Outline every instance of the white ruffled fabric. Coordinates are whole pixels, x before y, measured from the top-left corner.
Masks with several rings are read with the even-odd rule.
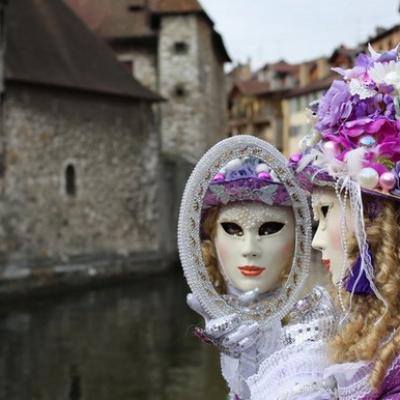
[[[327,351],[326,344],[322,341],[313,342],[307,341],[303,343],[290,345],[271,355],[261,366],[258,373],[246,380],[251,393],[251,400],[309,400],[313,399],[324,400],[332,400],[337,398],[335,381],[330,378],[324,379],[324,370],[328,367],[330,363]]]
[[[263,333],[253,347],[243,352],[240,358],[233,358],[225,354],[221,354],[221,361],[222,373],[230,388],[231,398],[237,395],[243,400],[330,400],[337,399],[335,380],[330,376],[324,377],[324,371],[330,364],[326,344],[326,339],[332,336],[336,330],[337,317],[329,295],[325,289],[316,287],[310,294],[296,304],[288,315],[289,323],[283,328],[279,319],[263,328]]]
[[[282,327],[280,321],[276,320],[262,330],[265,330],[255,345],[238,358],[233,358],[221,352],[221,366],[222,374],[228,385],[232,397],[236,394],[240,395],[243,400],[250,397],[250,393],[246,382],[247,378],[255,374],[263,361],[273,353],[283,347],[281,341],[282,333]]]
[[[326,343],[326,339],[332,336],[336,331],[337,316],[328,292],[324,288],[316,287],[308,296],[298,302],[289,314],[289,324],[282,329],[282,348],[270,354],[261,364],[257,373],[247,379],[251,400],[330,400],[337,399],[336,384],[335,380],[329,376],[324,379],[324,371],[330,364]]]
[[[369,384],[369,375],[371,371],[371,366],[369,362],[362,361],[356,362],[337,364],[332,365],[325,370],[324,375],[324,379],[335,379],[337,383],[339,399],[342,400],[354,400],[361,399],[371,393],[371,388]]]

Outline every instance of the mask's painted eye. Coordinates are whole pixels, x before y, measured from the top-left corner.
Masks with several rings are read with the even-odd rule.
[[[267,222],[261,225],[258,232],[259,236],[270,235],[278,232],[283,229],[283,228],[285,225],[284,223],[276,222],[270,221],[272,222]]]
[[[322,206],[321,208],[321,212],[324,218],[326,218],[327,215],[329,210],[329,206],[325,205],[327,206]]]
[[[243,231],[241,227],[238,224],[234,223],[225,222],[220,224],[223,227],[224,231],[230,235],[241,236],[243,236]]]

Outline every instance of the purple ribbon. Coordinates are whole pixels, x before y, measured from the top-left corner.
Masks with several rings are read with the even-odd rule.
[[[365,270],[361,270],[362,260],[361,255],[359,255],[354,263],[351,268],[350,274],[345,278],[344,286],[345,290],[351,293],[359,295],[369,295],[374,293],[372,289],[368,278],[365,272]],[[371,259],[373,266],[373,259],[371,251],[368,245],[368,253]]]

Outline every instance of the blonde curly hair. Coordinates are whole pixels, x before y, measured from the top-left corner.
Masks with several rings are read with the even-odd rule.
[[[364,217],[367,239],[373,254],[375,273],[375,284],[377,289],[387,302],[387,309],[381,300],[374,295],[367,296],[353,295],[351,310],[351,319],[330,343],[335,362],[347,362],[363,360],[372,360],[374,364],[370,377],[370,383],[373,388],[378,389],[382,383],[387,370],[395,359],[400,353],[400,230],[399,222],[400,218],[400,209],[392,200],[379,200],[382,209],[378,216],[372,220],[365,215]],[[348,240],[350,266],[354,263],[359,253],[357,242],[353,235]],[[350,305],[350,296],[349,292],[341,291],[345,304]],[[368,202],[377,200],[363,195],[364,210],[368,207]]]
[[[208,275],[212,283],[216,290],[220,294],[225,294],[226,292],[225,281],[222,275],[218,266],[218,261],[214,244],[214,238],[216,233],[217,223],[217,219],[220,209],[218,206],[207,211],[205,217],[202,222],[202,232],[205,237],[201,242],[201,246],[203,258]]]

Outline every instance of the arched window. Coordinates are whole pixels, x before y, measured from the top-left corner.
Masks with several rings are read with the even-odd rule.
[[[72,164],[68,164],[65,169],[65,191],[67,195],[72,197],[76,195],[76,175],[75,166]]]

